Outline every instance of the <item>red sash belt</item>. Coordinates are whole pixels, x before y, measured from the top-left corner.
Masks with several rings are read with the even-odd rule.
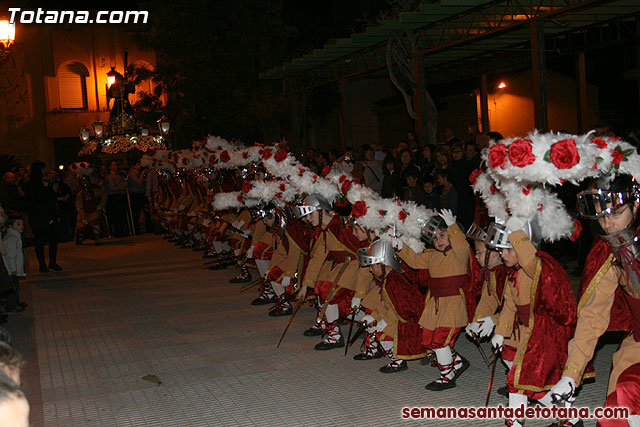
[[[629,304],[634,321],[632,329],[633,337],[636,342],[640,342],[640,298],[634,298],[625,292],[625,298]]]
[[[463,287],[468,278],[466,274],[439,278],[430,277],[427,282],[431,292],[431,296],[436,298],[460,295],[459,289]]]
[[[530,305],[528,304],[524,304],[522,305],[516,305],[517,310],[516,315],[516,323],[518,323],[524,326],[529,326],[530,309]]]

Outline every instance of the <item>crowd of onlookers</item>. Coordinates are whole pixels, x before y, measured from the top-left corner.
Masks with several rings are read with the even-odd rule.
[[[449,127],[444,130],[444,140],[434,145],[424,145],[419,149],[414,132],[408,131],[406,140],[401,140],[395,147],[376,150],[368,144],[354,149],[348,146],[342,154],[335,150],[320,152],[310,149],[302,155],[303,163],[319,174],[327,166],[343,168],[384,197],[397,197],[404,200],[410,200],[431,209],[450,209],[466,227],[473,221],[475,198],[469,183],[470,174],[481,165],[480,153],[483,148],[487,147],[491,139],[499,140],[503,138],[498,132],[484,133],[475,131],[471,126],[465,140],[458,139]]]

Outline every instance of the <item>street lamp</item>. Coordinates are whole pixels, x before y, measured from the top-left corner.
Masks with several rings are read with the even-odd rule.
[[[92,126],[94,131],[95,137],[99,139],[103,137],[104,131],[104,123],[99,120],[94,122]]]
[[[90,133],[89,129],[84,126],[79,130],[79,135],[82,142],[84,143],[88,142],[90,137]]]
[[[108,88],[109,88],[116,82],[116,78],[119,73],[115,70],[115,67],[111,67],[110,71],[105,74],[107,74]]]
[[[6,58],[9,53],[9,49],[13,44],[15,40],[15,24],[10,22],[6,19],[2,19],[0,22],[0,62]]]
[[[159,129],[162,135],[164,136],[168,135],[170,127],[170,123],[168,119],[163,115],[162,118],[161,118],[157,121]]]
[[[10,23],[9,20],[3,19],[0,22],[0,43],[4,48],[8,48],[14,43],[15,39],[15,23]]]

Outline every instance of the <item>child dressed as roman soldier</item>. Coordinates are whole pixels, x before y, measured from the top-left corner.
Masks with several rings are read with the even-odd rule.
[[[316,325],[305,332],[305,336],[317,331],[321,332],[325,338],[315,346],[315,350],[327,350],[344,346],[344,339],[338,325],[338,320],[347,318],[350,311],[352,298],[356,289],[359,266],[357,255],[358,249],[366,244],[355,237],[351,228],[345,225],[340,217],[332,213],[331,204],[320,194],[313,194],[306,197],[303,203],[292,209],[302,220],[314,227],[314,239],[311,245],[310,259],[304,273],[297,299],[306,299],[307,290],[312,288],[319,300],[319,308]]]
[[[469,288],[470,279],[469,270],[472,259],[469,245],[464,234],[456,223],[455,217],[449,210],[442,210],[439,216],[432,217],[423,228],[427,242],[433,244],[433,249],[428,249],[422,253],[415,253],[411,248],[399,241],[397,242],[401,249],[398,254],[411,268],[429,270],[428,289],[424,309],[418,323],[423,327],[422,341],[425,347],[434,351],[437,365],[440,371],[440,378],[426,385],[427,390],[439,391],[455,387],[457,378],[468,368],[469,362],[452,349],[461,328],[467,325],[475,307],[468,310],[467,304],[474,304],[468,296],[469,292],[464,291]]]
[[[473,316],[473,320],[465,329],[466,333],[475,340],[491,337],[497,318],[497,314],[502,307],[505,283],[510,270],[502,261],[499,248],[491,245],[486,230],[474,223],[467,232],[467,236],[473,241],[475,252],[475,257],[481,269],[478,279],[481,283],[481,296]],[[501,358],[508,368],[511,368],[515,354],[515,348],[505,343],[501,354]]]
[[[366,311],[363,321],[367,325],[366,348],[365,352],[355,356],[355,360],[367,360],[385,355],[391,359],[389,363],[378,370],[383,373],[399,372],[407,369],[407,361],[425,357],[428,351],[421,342],[422,331],[418,321],[424,309],[424,299],[417,286],[409,281],[404,274],[400,261],[396,256],[391,242],[387,240],[376,240],[367,248],[363,248],[359,251],[360,265],[368,268],[375,281],[375,285],[361,302]]]
[[[275,294],[276,305],[269,312],[269,316],[275,317],[289,315],[294,311],[290,301],[290,297],[298,287],[297,279],[302,273],[308,261],[309,247],[311,239],[311,230],[304,227],[298,219],[288,218],[280,208],[270,207],[266,212],[266,223],[276,238],[270,266],[266,279],[270,282]]]
[[[593,372],[585,374],[599,338],[607,330],[629,330],[613,357],[605,407],[628,407],[631,415],[640,415],[640,249],[638,242],[638,214],[640,190],[635,180],[630,175],[620,175],[611,180],[604,178],[592,182],[589,188],[578,195],[580,211],[584,217],[593,220],[593,228],[598,236],[588,256],[583,273],[578,306],[578,319],[575,333],[568,346],[568,355],[561,378],[551,391],[554,396],[571,402],[584,377],[592,376]],[[599,419],[598,426],[628,426],[627,419]]]
[[[552,404],[549,389],[560,379],[566,358],[568,342],[574,331],[576,320],[576,304],[569,277],[560,264],[545,252],[537,251],[536,246],[541,236],[537,222],[512,217],[505,226],[495,223],[491,224],[488,231],[488,240],[492,246],[502,248],[501,253],[505,265],[514,269],[509,275],[503,293],[504,304],[497,316],[495,332],[491,342],[496,351],[504,350],[505,337],[514,336],[506,342],[516,348],[512,367],[508,371],[506,390],[509,394],[509,408],[527,407],[529,398],[548,406]],[[507,425],[523,425],[523,420],[509,419]]]

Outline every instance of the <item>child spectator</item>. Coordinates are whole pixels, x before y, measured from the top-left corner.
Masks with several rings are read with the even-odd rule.
[[[434,180],[435,179],[431,178],[423,181],[423,189],[425,193],[425,200],[423,204],[427,209],[433,209],[435,210],[440,208],[440,196],[435,189]]]
[[[23,311],[26,306],[26,304],[19,301],[19,277],[26,277],[24,269],[24,256],[22,244],[22,233],[24,230],[24,222],[21,216],[11,215],[7,222],[7,234],[3,240],[4,245],[7,253],[3,255],[3,260],[9,276],[14,292],[7,295],[6,312],[19,311]]]
[[[412,201],[419,205],[423,205],[425,202],[425,194],[423,189],[418,183],[418,171],[408,171],[406,175],[406,180],[407,186],[404,192],[404,200]]]

